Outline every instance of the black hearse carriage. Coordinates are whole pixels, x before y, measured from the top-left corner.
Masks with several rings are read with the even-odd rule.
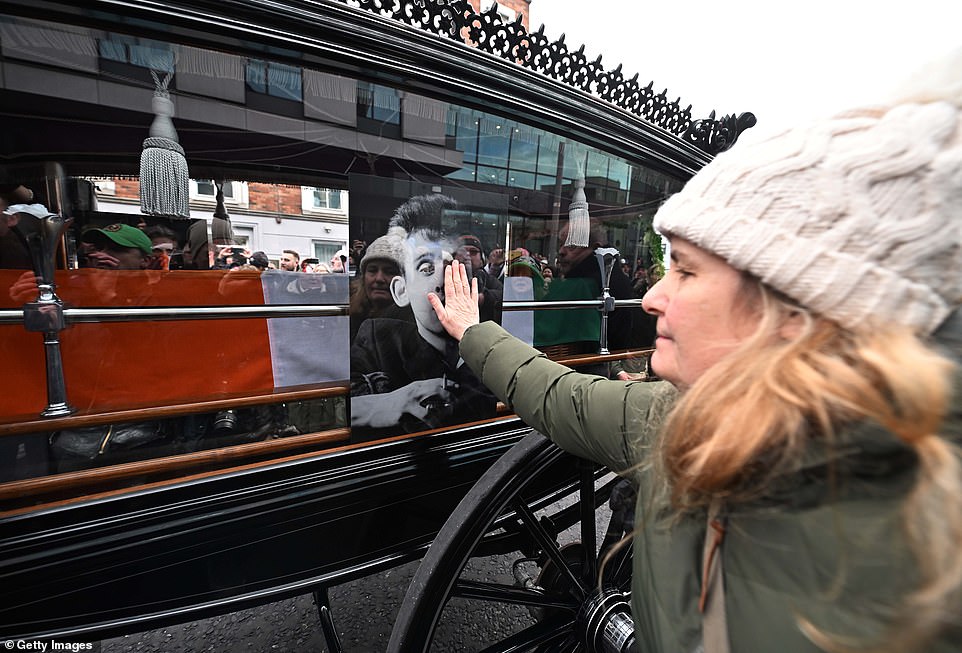
[[[456,360],[425,331],[413,274],[429,277],[451,256],[508,258],[488,275],[491,315],[560,361],[602,372],[643,375],[644,342],[608,340],[616,319],[638,326],[638,285],[633,299],[543,272],[566,242],[563,227],[576,222],[603,239],[595,279],[657,268],[662,251],[649,225],[659,203],[755,120],[751,117],[696,120],[678,102],[558,41],[528,30],[496,5],[477,14],[466,1],[73,1],[0,1],[0,103],[3,113],[0,195],[7,210],[0,223],[0,355],[6,375],[0,416],[0,640],[47,637],[94,640],[316,591],[328,627],[324,587],[421,557],[472,485],[530,430],[478,388],[468,397]],[[406,603],[401,638],[428,640],[448,595],[528,606],[532,624],[509,642],[541,645],[569,635],[596,572],[595,506],[605,501],[612,476],[565,456],[541,441],[528,439],[484,478],[447,528],[445,551],[430,557],[430,600]],[[470,553],[512,552],[530,562],[517,586],[454,580]],[[436,208],[427,263],[413,229],[390,231],[391,216],[429,204]],[[371,260],[386,268],[388,285],[364,290]],[[558,532],[581,521],[577,545],[558,546]],[[580,623],[598,628],[593,609],[581,609]],[[432,388],[398,400],[395,389]],[[593,597],[605,610],[620,597]]]

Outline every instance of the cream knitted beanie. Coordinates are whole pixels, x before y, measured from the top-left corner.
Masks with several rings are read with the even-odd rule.
[[[931,333],[962,300],[962,88],[958,83],[941,94],[914,94],[909,102],[854,111],[752,143],[744,143],[717,157],[661,207],[653,224],[662,233],[681,237],[717,255],[812,310],[851,328],[864,324],[896,323],[910,326],[921,333]],[[956,67],[953,79],[962,79],[962,67]]]
[[[403,269],[404,254],[403,251],[403,238],[398,232],[396,228],[391,228],[386,234],[379,237],[372,242],[367,248],[359,264],[359,273],[363,274],[366,268],[368,262],[378,259],[394,261],[399,267]]]

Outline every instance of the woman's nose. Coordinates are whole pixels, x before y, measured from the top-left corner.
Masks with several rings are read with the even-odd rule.
[[[665,287],[662,281],[658,281],[652,287],[648,289],[642,299],[642,306],[645,311],[654,315],[659,315],[663,313],[667,300],[664,290]]]

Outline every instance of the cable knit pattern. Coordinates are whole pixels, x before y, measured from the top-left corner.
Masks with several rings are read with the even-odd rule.
[[[850,328],[869,323],[901,323],[930,334],[962,300],[962,112],[953,101],[866,108],[785,132],[756,143],[746,143],[718,156],[660,209],[654,225],[661,233],[682,237],[710,251],[808,307]]]

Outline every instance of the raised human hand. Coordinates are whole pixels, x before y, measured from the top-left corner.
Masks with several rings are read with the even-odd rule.
[[[445,270],[444,277],[444,289],[445,299],[443,303],[436,293],[428,293],[428,299],[435,311],[441,324],[450,336],[459,342],[468,328],[479,322],[478,291],[477,278],[469,278],[465,266],[455,259]]]
[[[9,288],[9,297],[17,304],[22,304],[37,300],[38,295],[38,285],[40,278],[31,271],[25,271],[21,275]]]
[[[101,269],[118,269],[120,261],[117,258],[101,250],[94,250],[86,253],[86,267]]]

